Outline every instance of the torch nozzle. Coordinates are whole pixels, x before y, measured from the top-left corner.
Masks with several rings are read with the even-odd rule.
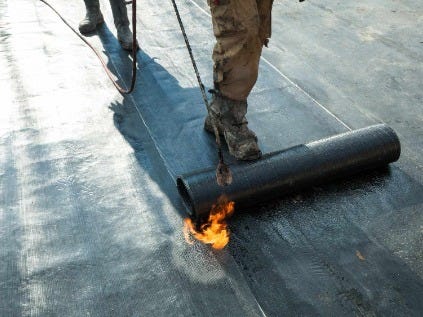
[[[216,179],[219,186],[227,186],[231,184],[233,179],[232,176],[232,174],[229,168],[229,166],[224,163],[225,162],[220,161],[217,167],[216,172]]]

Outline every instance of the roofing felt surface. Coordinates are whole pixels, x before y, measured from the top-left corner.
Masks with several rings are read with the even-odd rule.
[[[273,37],[261,60],[260,77],[250,99],[249,121],[266,153],[383,121],[398,131],[403,147],[402,159],[386,170],[377,171],[290,196],[247,213],[239,209],[230,221],[231,241],[222,252],[201,244],[187,245],[182,234],[182,220],[186,216],[175,186],[176,175],[215,165],[214,139],[202,130],[205,109],[170,2],[146,0],[138,5],[139,77],[135,93],[124,98],[116,92],[91,52],[50,10],[38,1],[0,1],[0,87],[1,91],[0,130],[0,316],[8,316],[308,316],[421,316],[423,309],[423,149],[423,54],[421,37],[423,6],[417,1],[366,1],[352,4],[327,1],[274,2]],[[188,0],[180,2],[182,14],[204,82],[211,87],[213,34],[205,0]],[[107,23],[88,39],[103,53],[116,76],[130,78],[130,56],[118,47],[108,2],[101,1]],[[83,13],[83,2],[53,1],[54,5],[76,26]]]

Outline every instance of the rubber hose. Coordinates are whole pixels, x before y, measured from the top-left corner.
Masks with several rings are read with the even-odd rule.
[[[399,140],[394,130],[383,123],[365,128],[351,131],[317,141],[292,147],[284,150],[264,155],[261,159],[255,162],[237,164],[230,167],[234,175],[234,180],[232,184],[223,188],[216,184],[214,168],[198,171],[183,175],[177,178],[177,188],[192,217],[196,219],[202,219],[207,216],[211,207],[222,194],[235,203],[238,210],[278,198],[286,194],[296,192],[318,184],[326,183],[335,179],[344,178],[363,171],[386,165],[399,159],[401,148]]]

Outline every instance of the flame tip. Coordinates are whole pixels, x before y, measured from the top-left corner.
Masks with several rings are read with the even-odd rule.
[[[197,230],[194,223],[189,217],[184,220],[184,233],[185,239],[189,244],[193,244],[192,237],[206,244],[210,244],[213,249],[221,250],[228,244],[229,240],[230,232],[227,227],[226,218],[233,214],[235,203],[229,200],[226,196],[222,195],[212,207],[207,221],[200,225],[199,229]]]

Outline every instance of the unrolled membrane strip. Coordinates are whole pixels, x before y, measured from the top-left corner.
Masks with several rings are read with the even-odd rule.
[[[383,123],[365,128],[351,131],[306,144],[296,146],[280,151],[264,155],[259,161],[234,165],[230,167],[234,177],[233,183],[226,187],[217,186],[214,168],[192,172],[181,176],[177,178],[177,187],[183,200],[193,217],[199,219],[207,216],[212,206],[223,193],[229,200],[234,201],[239,210],[246,206],[252,206],[275,199],[286,194],[298,191],[316,185],[328,182],[335,179],[344,178],[363,171],[386,165],[399,159],[401,150],[399,139],[394,130]]]

